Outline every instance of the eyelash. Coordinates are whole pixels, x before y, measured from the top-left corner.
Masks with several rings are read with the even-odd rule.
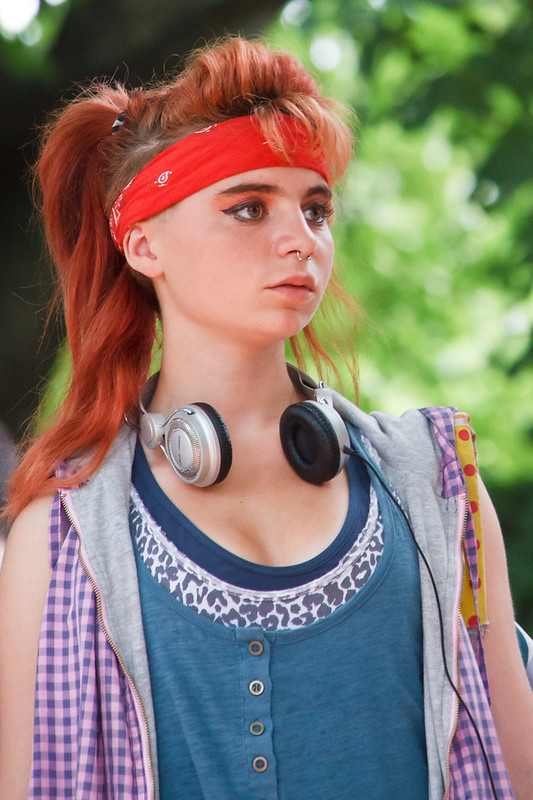
[[[247,223],[259,222],[263,219],[266,213],[266,209],[264,203],[260,201],[255,200],[251,201],[244,201],[235,205],[227,209],[222,209],[223,213],[230,216],[233,216],[240,221]],[[320,210],[320,218],[315,220],[313,219],[307,219],[311,224],[322,225],[329,218],[333,215],[334,211],[333,205],[327,202],[315,201],[304,210],[304,214],[311,210]],[[260,209],[260,215],[256,217],[252,217],[244,218],[239,216],[240,212],[253,207]]]

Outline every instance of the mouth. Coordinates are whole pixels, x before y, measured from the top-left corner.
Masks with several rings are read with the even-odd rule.
[[[310,276],[301,275],[297,276],[290,276],[269,287],[268,290],[282,300],[283,304],[289,303],[292,306],[307,305],[316,294],[316,281]]]
[[[279,289],[291,289],[312,292],[316,291],[316,283],[312,276],[308,275],[296,275],[292,276],[289,276],[280,281],[277,284],[267,287],[274,290]]]

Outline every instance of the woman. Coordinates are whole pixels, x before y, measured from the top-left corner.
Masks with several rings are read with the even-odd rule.
[[[473,531],[453,441],[453,410],[410,411],[400,419],[365,413],[285,363],[285,342],[303,331],[316,364],[327,358],[309,324],[332,277],[332,187],[348,163],[352,138],[335,108],[294,58],[236,38],[195,53],[176,81],[144,92],[96,85],[60,112],[46,133],[37,172],[48,239],[59,274],[73,364],[71,385],[55,422],[29,450],[12,484],[11,511],[18,515],[10,535],[1,584],[1,797],[38,797],[123,798],[364,798],[512,797],[504,756],[517,798],[530,797],[533,702],[516,643],[502,541],[490,502],[483,493],[489,629],[481,646],[477,617],[471,632],[478,657],[457,617],[462,569],[458,547]],[[147,383],[158,318],[164,330],[160,372]],[[493,706],[489,712],[485,657]]]

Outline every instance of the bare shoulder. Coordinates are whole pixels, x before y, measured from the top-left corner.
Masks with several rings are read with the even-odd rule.
[[[16,799],[26,797],[31,759],[36,666],[41,620],[50,581],[50,571],[48,551],[48,522],[53,495],[43,495],[28,505],[15,521],[8,535],[0,576],[0,796]]]
[[[13,653],[16,647],[21,646],[23,652],[27,646],[35,647],[40,625],[40,620],[50,580],[50,568],[48,550],[48,521],[53,495],[43,495],[31,502],[16,519],[8,535],[0,575],[0,693],[2,689],[3,666],[9,652]]]
[[[8,535],[2,567],[0,571],[0,615],[3,607],[4,593],[13,591],[17,582],[21,579],[26,591],[31,591],[30,581],[37,580],[39,584],[49,581],[50,573],[48,554],[48,530],[50,510],[53,498],[53,494],[43,494],[32,501],[15,520]]]
[[[531,762],[533,743],[533,695],[520,654],[514,623],[514,613],[508,575],[503,536],[493,505],[484,486],[480,483],[480,494],[484,545],[485,549],[487,606],[489,624],[484,643],[493,713],[516,799],[520,800],[533,797],[533,766]]]
[[[43,493],[29,503],[15,520],[9,533],[8,540],[13,538],[28,537],[35,535],[38,530],[46,534],[48,526],[51,505],[54,497],[54,493]]]

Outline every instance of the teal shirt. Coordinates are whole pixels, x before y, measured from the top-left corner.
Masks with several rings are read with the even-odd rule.
[[[354,597],[323,620],[297,630],[264,631],[258,628],[228,628],[214,622],[181,604],[155,579],[138,556],[138,574],[156,720],[161,800],[309,800],[314,797],[410,800],[428,798],[428,783],[423,713],[421,613],[417,555],[402,515],[380,487],[376,486],[385,529],[385,549],[371,578]]]

